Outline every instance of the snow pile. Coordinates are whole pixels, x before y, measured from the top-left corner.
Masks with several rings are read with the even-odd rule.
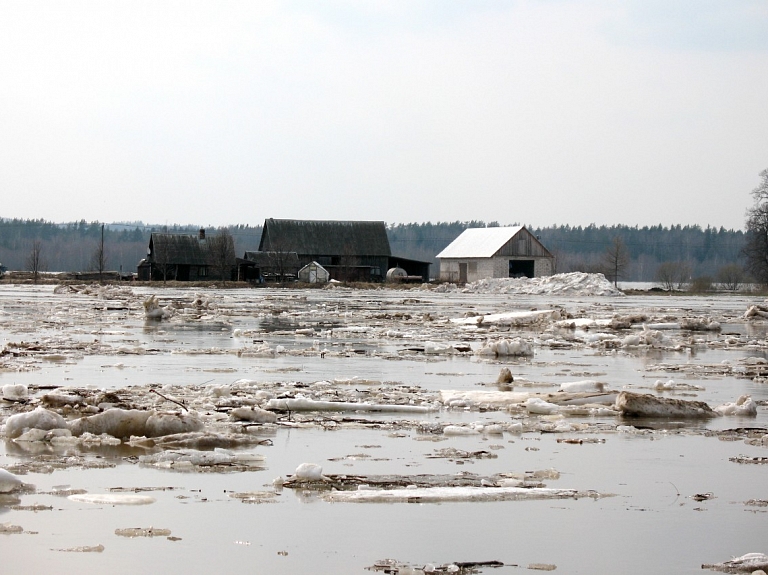
[[[468,293],[537,295],[594,296],[620,296],[624,294],[611,284],[603,274],[592,274],[581,272],[574,272],[534,278],[488,278],[479,280],[466,285],[462,291]]]

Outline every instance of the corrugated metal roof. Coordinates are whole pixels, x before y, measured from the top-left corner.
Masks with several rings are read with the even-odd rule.
[[[491,257],[512,238],[522,230],[523,226],[507,227],[471,228],[465,230],[450,244],[435,257],[439,258],[482,258]]]

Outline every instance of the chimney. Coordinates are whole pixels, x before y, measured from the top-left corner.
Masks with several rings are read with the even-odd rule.
[[[205,230],[204,228],[200,228],[199,231],[199,240],[205,240]]]

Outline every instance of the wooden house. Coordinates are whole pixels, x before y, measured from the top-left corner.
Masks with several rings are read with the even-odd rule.
[[[486,278],[535,277],[551,275],[554,270],[555,258],[543,245],[540,241],[523,226],[508,227],[468,228],[436,256],[440,261],[440,280],[464,283]]]
[[[175,281],[202,281],[211,279],[210,274],[210,268],[205,234],[205,230],[201,229],[198,235],[186,234],[152,233],[150,239],[146,258],[142,259],[138,266],[137,275],[139,280]]]

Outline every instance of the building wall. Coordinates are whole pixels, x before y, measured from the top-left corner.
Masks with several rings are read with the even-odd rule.
[[[442,258],[440,262],[440,279],[444,281],[460,282],[460,264],[467,264],[467,282],[471,282],[486,278],[509,278],[509,263],[510,259],[534,260],[534,277],[551,275],[553,267],[551,258],[545,257],[521,257],[497,256],[492,258]]]

